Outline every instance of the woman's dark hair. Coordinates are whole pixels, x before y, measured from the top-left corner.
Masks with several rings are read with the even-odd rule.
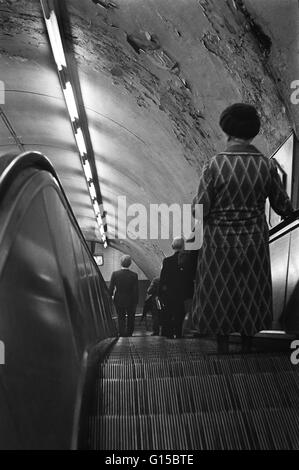
[[[259,116],[255,107],[249,104],[237,103],[230,106],[223,111],[220,117],[220,121],[219,123],[222,129],[227,135],[238,138],[247,139],[251,139],[255,137],[259,132],[260,128],[260,120]]]

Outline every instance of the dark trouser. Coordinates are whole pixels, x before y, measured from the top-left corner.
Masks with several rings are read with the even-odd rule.
[[[132,307],[128,308],[121,306],[117,306],[116,309],[117,309],[118,319],[119,332],[120,336],[132,336],[133,332],[134,332],[135,320],[135,311]]]
[[[185,314],[185,310],[184,303],[183,299],[176,299],[176,301],[170,300],[166,301],[166,310],[164,313],[163,325],[162,330],[162,335],[164,336],[171,337],[175,335],[178,338],[182,337],[182,330]]]
[[[159,335],[160,325],[160,312],[157,308],[153,307],[151,311],[152,315],[152,322],[153,334],[158,335]]]

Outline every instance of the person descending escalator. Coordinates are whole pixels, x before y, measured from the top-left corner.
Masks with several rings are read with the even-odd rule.
[[[183,271],[179,263],[180,255],[184,249],[184,238],[175,238],[172,243],[172,247],[174,251],[173,255],[164,259],[160,276],[159,295],[165,306],[165,311],[163,315],[162,335],[168,338],[181,338],[184,319],[185,317],[185,308],[184,304],[185,296],[183,278]]]
[[[162,316],[163,306],[161,299],[159,297],[159,283],[160,279],[157,277],[152,280],[152,281],[147,291],[146,297],[143,310],[143,314],[142,319],[146,319],[147,312],[151,312],[152,320],[152,331],[153,329],[152,336],[160,336],[160,328],[162,320]]]
[[[257,110],[251,104],[237,103],[224,110],[220,118],[220,125],[227,137],[228,144],[224,151],[216,155],[206,163],[199,181],[198,191],[193,201],[193,214],[197,204],[203,204],[203,245],[199,251],[193,305],[193,321],[199,333],[217,335],[219,352],[226,353],[229,347],[228,338],[231,333],[236,332],[241,333],[243,352],[250,351],[252,338],[258,331],[271,329],[272,317],[272,292],[270,259],[268,241],[268,227],[265,215],[265,204],[267,197],[274,211],[284,218],[292,214],[293,208],[278,173],[276,160],[265,157],[251,142],[260,131],[260,120]]]
[[[118,317],[119,332],[120,336],[132,336],[134,331],[135,319],[135,314],[138,302],[138,275],[129,269],[132,261],[130,255],[124,255],[121,259],[121,269],[112,273],[109,288],[109,292],[114,301]]]

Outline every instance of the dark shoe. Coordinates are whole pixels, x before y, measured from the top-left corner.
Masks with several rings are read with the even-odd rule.
[[[248,336],[242,336],[241,340],[242,344],[242,350],[241,348],[242,353],[251,353],[252,349],[252,337]]]
[[[228,336],[224,335],[218,335],[217,338],[217,353],[220,354],[228,354],[229,352],[229,345]]]

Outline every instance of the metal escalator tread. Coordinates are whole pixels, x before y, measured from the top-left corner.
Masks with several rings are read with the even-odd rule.
[[[98,450],[246,450],[278,450],[299,449],[299,369],[292,365],[288,354],[281,352],[275,353],[216,355],[215,345],[197,339],[167,340],[163,338],[133,337],[120,339],[99,368],[93,409],[90,410],[88,448]]]

